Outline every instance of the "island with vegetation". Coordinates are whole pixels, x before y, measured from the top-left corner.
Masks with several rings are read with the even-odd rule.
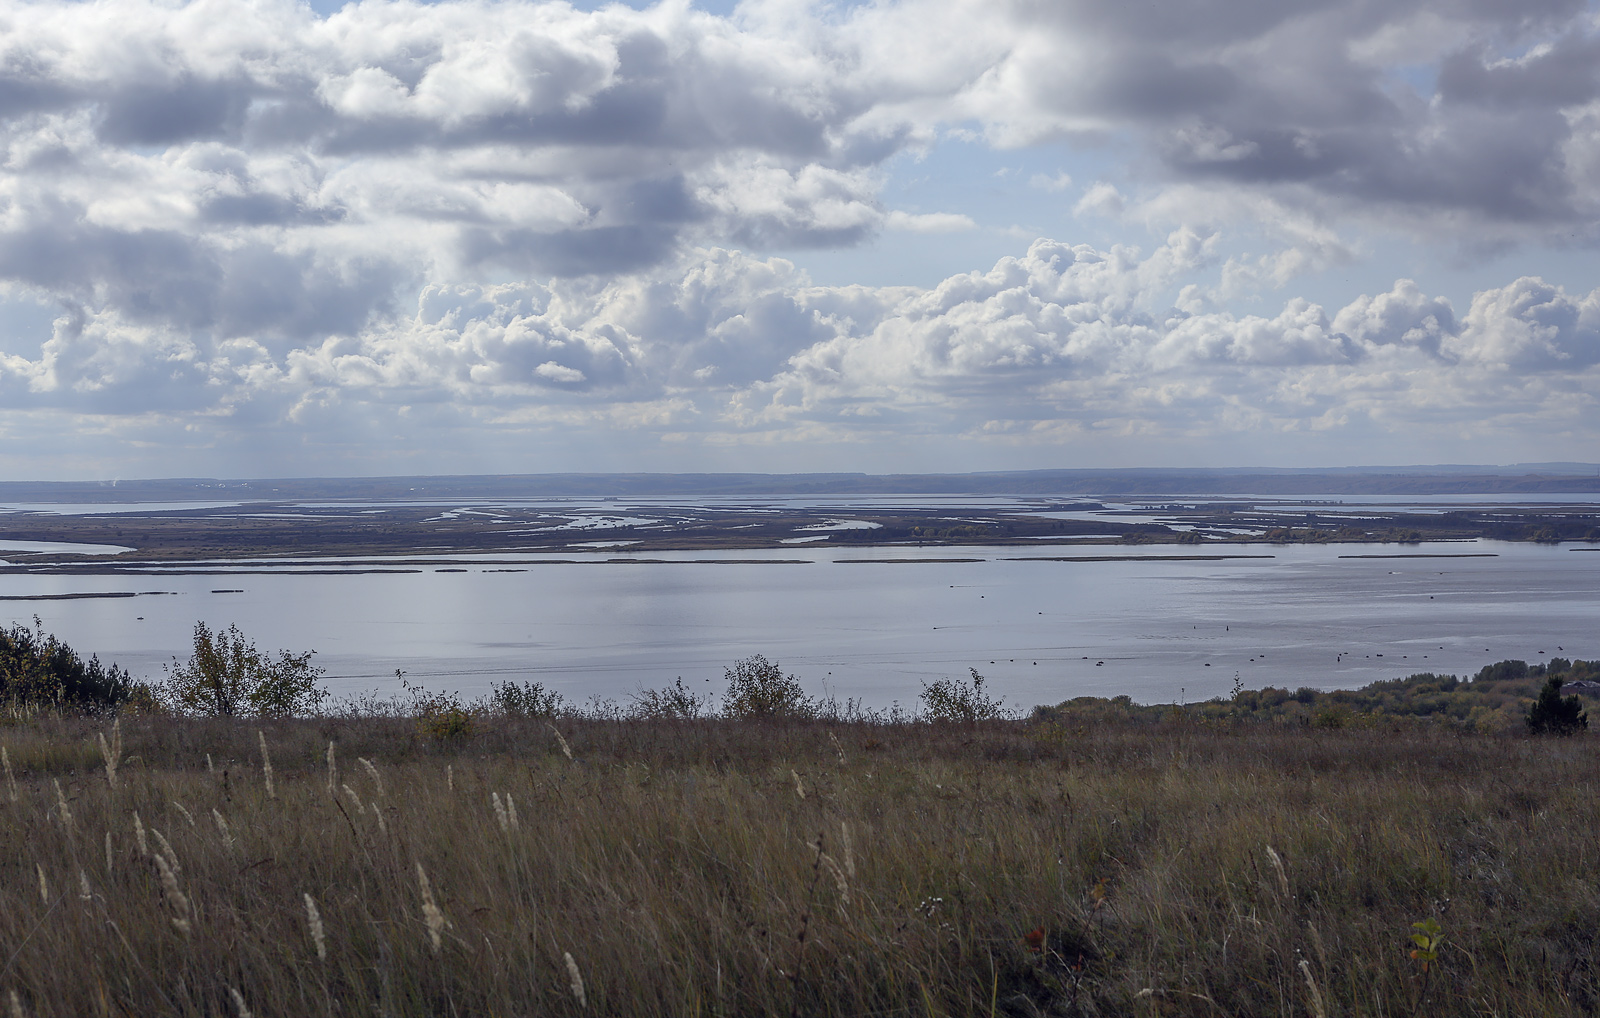
[[[924,686],[911,710],[811,698],[798,678],[758,656],[731,665],[720,698],[672,684],[619,702],[572,703],[536,684],[503,683],[478,702],[408,686],[400,696],[331,700],[309,655],[259,652],[239,630],[195,630],[195,653],[159,683],[140,684],[34,629],[15,627],[1,638],[0,1005],[13,1015],[989,1015],[1264,1015],[1574,1014],[1600,1007],[1600,840],[1592,819],[1600,778],[1578,696],[1600,664],[1503,662],[1465,680],[1424,674],[1347,691],[1271,687],[1189,706],[1079,699],[1023,714],[998,700],[977,672]]]
[[[1600,508],[1592,499],[1600,478],[1590,474],[1377,474],[1043,471],[1011,474],[931,475],[638,475],[247,481],[143,481],[117,485],[0,483],[0,498],[12,500],[0,514],[1,574],[231,572],[297,563],[298,568],[328,570],[410,570],[458,564],[464,554],[490,565],[612,557],[693,551],[772,550],[814,545],[831,548],[987,546],[1046,556],[1102,545],[1170,545],[1174,554],[1227,556],[1246,544],[1427,544],[1458,555],[1463,542],[1488,540],[1563,544],[1600,550]]]

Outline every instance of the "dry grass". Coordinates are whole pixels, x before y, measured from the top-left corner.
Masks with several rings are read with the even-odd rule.
[[[1438,733],[1105,724],[1080,733],[1018,722],[965,726],[560,721],[560,743],[541,721],[484,723],[471,738],[441,747],[397,720],[321,720],[261,724],[274,769],[275,799],[266,790],[255,724],[125,718],[123,757],[112,788],[91,723],[59,719],[0,729],[20,795],[0,806],[0,993],[32,1016],[562,1015],[956,1015],[1027,1014],[1360,1015],[1592,1013],[1600,999],[1594,948],[1600,917],[1596,742]],[[1411,924],[1432,917],[1444,928],[1444,946],[1428,969],[1409,954]],[[347,765],[332,795],[328,741]],[[72,820],[64,823],[54,781],[60,781]]]

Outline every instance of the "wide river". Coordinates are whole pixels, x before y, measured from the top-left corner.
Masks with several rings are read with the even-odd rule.
[[[650,562],[617,562],[619,551],[596,551],[594,562],[494,562],[400,573],[177,575],[0,575],[0,622],[40,620],[77,650],[157,679],[175,654],[186,658],[194,623],[236,624],[263,649],[314,650],[335,695],[396,690],[395,669],[424,686],[477,696],[498,680],[538,680],[580,702],[596,696],[616,699],[681,678],[704,692],[720,691],[724,666],[757,652],[779,662],[814,692],[862,698],[869,706],[914,705],[922,683],[977,668],[1009,702],[1024,707],[1085,695],[1128,695],[1144,703],[1225,696],[1237,676],[1247,685],[1350,687],[1420,671],[1466,674],[1501,658],[1600,657],[1600,549],[1480,542],[1424,545],[1232,546],[1227,553],[1257,557],[1204,561],[1162,560],[1189,549],[1165,547],[853,549],[798,545],[777,551],[652,553]],[[97,592],[141,592],[137,597],[52,600],[14,598]],[[1029,555],[1119,555],[1119,561],[1025,561]]]

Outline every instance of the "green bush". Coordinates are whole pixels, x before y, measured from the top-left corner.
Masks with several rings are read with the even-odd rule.
[[[739,661],[725,671],[727,686],[722,698],[722,715],[731,718],[763,719],[816,717],[821,706],[804,692],[796,676],[783,674],[779,666],[759,654]]]
[[[8,630],[0,630],[0,699],[29,706],[50,706],[75,712],[98,713],[110,711],[133,698],[142,687],[115,665],[105,669],[94,656],[86,663],[66,644],[42,632],[42,622],[36,617],[33,631],[19,624]]]
[[[527,682],[517,683],[508,681],[500,684],[492,684],[489,699],[489,711],[507,716],[544,718],[553,717],[566,712],[569,706],[562,694],[553,690],[547,690],[541,682]]]
[[[1005,717],[1006,713],[1002,699],[990,697],[984,690],[985,678],[973,668],[969,668],[970,679],[966,681],[942,679],[930,684],[924,683],[920,697],[924,704],[926,719],[937,722],[971,722]]]
[[[160,689],[161,699],[178,713],[222,717],[249,716],[284,717],[314,713],[329,693],[318,684],[325,670],[309,664],[314,650],[296,655],[281,650],[275,660],[260,651],[233,625],[215,634],[202,622],[196,624],[193,639],[193,653],[188,663],[168,666],[168,679]]]

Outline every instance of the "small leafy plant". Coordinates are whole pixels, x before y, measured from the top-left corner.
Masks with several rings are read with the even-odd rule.
[[[1410,939],[1414,946],[1410,952],[1410,957],[1417,962],[1421,976],[1421,985],[1413,1015],[1420,1013],[1426,1000],[1430,988],[1433,970],[1444,938],[1440,924],[1432,916],[1425,920],[1411,924]]]
[[[972,722],[1006,717],[1003,699],[988,696],[984,689],[986,679],[973,668],[969,668],[970,680],[941,679],[931,684],[925,682],[920,697],[924,704],[926,718],[936,722]]]

